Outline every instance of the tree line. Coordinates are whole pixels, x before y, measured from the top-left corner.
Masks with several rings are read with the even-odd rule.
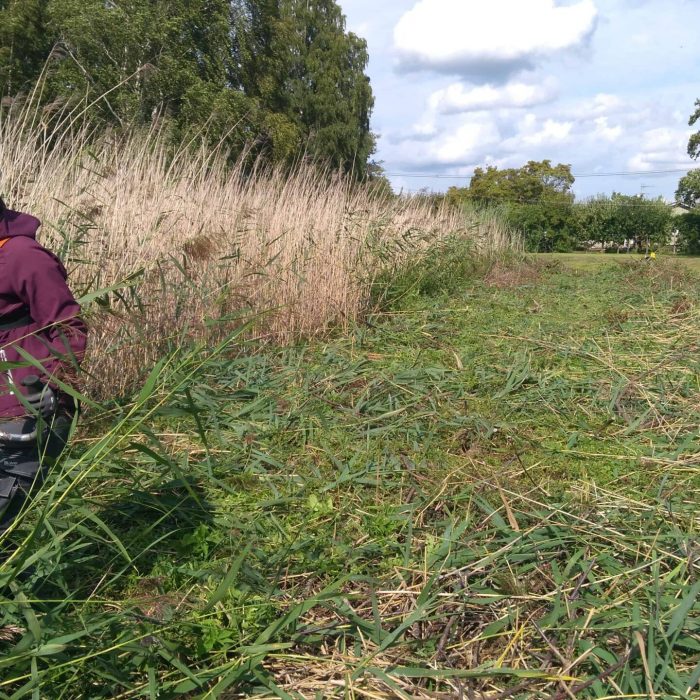
[[[499,207],[511,227],[524,235],[526,246],[532,252],[563,252],[586,249],[596,246],[609,251],[652,251],[673,243],[678,252],[700,254],[700,211],[678,215],[677,206],[667,204],[662,198],[651,199],[641,195],[601,195],[577,202],[572,191],[575,180],[570,165],[562,164],[553,165],[549,160],[531,161],[521,168],[477,168],[468,188],[450,187],[445,198],[451,206],[471,205]],[[684,180],[680,182],[677,200],[683,204]]]
[[[389,188],[380,168],[370,160],[376,145],[369,123],[375,99],[366,72],[368,61],[367,42],[347,30],[345,18],[336,0],[0,0],[0,115],[31,100],[39,106],[44,125],[54,115],[89,104],[96,126],[112,129],[156,129],[179,143],[196,136],[223,147],[233,160],[245,152],[278,163],[294,163],[304,157]],[[452,204],[464,200],[504,206],[511,224],[524,232],[532,249],[569,249],[581,245],[588,232],[595,237],[604,217],[610,243],[639,229],[643,211],[660,226],[661,203],[639,197],[614,196],[576,204],[571,190],[574,180],[569,166],[533,161],[518,169],[478,168],[468,188],[451,188],[446,197]],[[677,198],[694,210],[700,203],[700,170],[680,180]],[[700,131],[689,138],[688,154],[696,160],[700,155]],[[691,126],[700,123],[700,99],[689,121]],[[667,232],[650,238],[651,244],[661,243]],[[679,228],[691,230],[690,218]]]
[[[509,224],[524,235],[527,248],[532,252],[565,251],[590,248],[593,243],[609,250],[653,250],[672,243],[679,253],[700,254],[700,169],[693,169],[680,179],[673,204],[669,205],[661,198],[649,199],[641,195],[601,195],[576,203],[572,189],[575,181],[570,165],[561,164],[553,165],[548,159],[540,162],[531,161],[521,168],[499,169],[495,167],[477,168],[468,188],[451,187],[445,197],[449,205],[460,206],[465,203],[500,207]],[[692,160],[700,159],[700,130],[690,136],[687,151]],[[688,120],[691,127],[700,124],[700,98],[695,103],[695,110]]]
[[[376,143],[369,124],[374,101],[367,70],[368,56],[366,42],[346,29],[345,17],[335,0],[0,0],[0,90],[5,111],[31,98],[40,104],[43,120],[66,108],[95,103],[90,112],[100,125],[115,129],[156,128],[181,141],[196,134],[225,147],[233,159],[244,151],[281,163],[292,163],[304,157],[364,178]]]

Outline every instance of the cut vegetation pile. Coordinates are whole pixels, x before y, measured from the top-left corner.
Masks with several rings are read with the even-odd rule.
[[[0,623],[1,697],[294,698],[697,698],[700,675],[700,551],[697,536],[700,445],[700,289],[697,280],[666,264],[611,265],[586,274],[514,260],[519,272],[508,277],[502,261],[497,279],[431,282],[429,264],[414,285],[398,274],[399,291],[384,283],[383,298],[394,302],[343,338],[230,357],[230,339],[215,348],[176,352],[154,371],[141,393],[108,431],[103,423],[87,429],[107,436],[81,445],[12,536],[24,544],[2,569],[3,596]]]

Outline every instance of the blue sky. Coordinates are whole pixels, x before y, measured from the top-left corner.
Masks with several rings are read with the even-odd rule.
[[[348,19],[348,28],[367,39],[370,56],[369,71],[376,99],[372,128],[380,136],[376,158],[382,161],[396,190],[443,190],[453,184],[466,185],[469,180],[447,179],[453,175],[466,177],[478,166],[519,167],[530,159],[569,163],[577,176],[575,191],[581,197],[614,191],[672,198],[682,171],[656,175],[654,171],[687,170],[697,165],[687,156],[688,119],[700,94],[700,43],[696,40],[700,19],[700,0],[338,0]],[[635,176],[601,175],[631,171],[643,173]]]

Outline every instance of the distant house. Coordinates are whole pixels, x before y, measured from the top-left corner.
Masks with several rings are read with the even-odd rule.
[[[681,215],[693,210],[691,207],[684,203],[676,201],[671,203],[668,205],[671,209],[673,215]]]

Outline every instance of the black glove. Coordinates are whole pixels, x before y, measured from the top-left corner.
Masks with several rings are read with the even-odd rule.
[[[42,383],[36,375],[29,375],[22,382],[23,386],[27,387],[28,393],[24,397],[35,415],[39,415],[46,419],[54,415],[57,409],[57,398],[55,393],[51,387]]]

